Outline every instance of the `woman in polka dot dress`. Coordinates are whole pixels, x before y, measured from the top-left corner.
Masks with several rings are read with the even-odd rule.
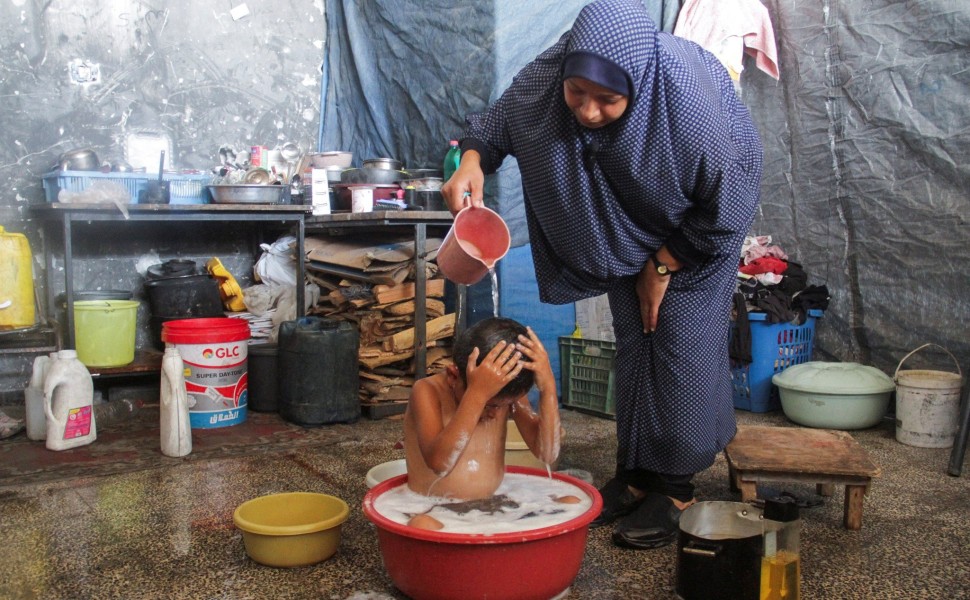
[[[715,57],[693,43],[659,32],[639,0],[598,0],[583,9],[570,31],[518,73],[508,90],[483,113],[469,116],[460,167],[442,190],[453,213],[467,204],[482,205],[484,175],[495,171],[507,155],[516,157],[521,171],[528,227],[541,301],[564,304],[607,292],[617,339],[615,378],[618,448],[616,476],[603,486],[604,510],[593,526],[617,522],[612,539],[619,545],[636,548],[662,547],[675,539],[680,512],[694,500],[693,474],[709,467],[736,432],[728,362],[729,312],[740,248],[758,206],[763,150],[749,113],[737,97],[731,79]]]

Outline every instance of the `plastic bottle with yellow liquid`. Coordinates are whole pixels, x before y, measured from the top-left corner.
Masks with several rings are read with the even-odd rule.
[[[765,500],[763,527],[764,548],[761,567],[760,600],[800,600],[800,552],[799,543],[800,523],[798,506],[791,497],[779,497]]]

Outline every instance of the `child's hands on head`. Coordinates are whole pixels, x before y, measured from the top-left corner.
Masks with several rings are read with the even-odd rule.
[[[480,351],[477,347],[472,350],[467,363],[466,372],[467,388],[483,395],[486,403],[491,400],[511,381],[520,373],[523,367],[522,352],[518,351],[516,345],[500,341],[487,354],[480,364],[476,364]]]
[[[535,379],[535,384],[540,393],[549,392],[555,392],[555,377],[552,370],[547,352],[536,334],[531,327],[527,327],[528,336],[519,335],[517,349],[529,359],[518,361],[523,368],[533,371]]]

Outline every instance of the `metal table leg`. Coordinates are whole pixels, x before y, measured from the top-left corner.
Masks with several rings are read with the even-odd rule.
[[[948,468],[948,474],[957,477],[961,475],[965,454],[970,433],[970,383],[964,383],[963,389],[962,408],[960,419],[960,426],[952,448]]]
[[[66,308],[65,323],[65,336],[66,342],[64,346],[65,349],[76,349],[74,317],[74,292],[72,233],[72,223],[70,214],[64,213],[63,218],[64,256],[65,263],[64,267],[65,271],[65,302]]]
[[[427,336],[426,325],[427,321],[426,306],[426,224],[420,223],[415,226],[415,310],[414,314],[415,328],[415,380],[425,377],[427,373]]]

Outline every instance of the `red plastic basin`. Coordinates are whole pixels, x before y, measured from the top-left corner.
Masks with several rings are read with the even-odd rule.
[[[415,600],[487,599],[492,600],[550,600],[567,589],[578,574],[584,554],[589,524],[601,511],[602,499],[596,488],[586,482],[564,474],[553,473],[553,477],[578,487],[592,499],[592,505],[585,513],[561,524],[527,531],[495,534],[458,534],[414,528],[390,520],[375,510],[374,503],[380,495],[406,482],[407,474],[385,480],[369,490],[363,501],[363,513],[377,527],[379,544],[385,568],[396,587]],[[508,466],[506,472],[548,477],[544,470],[524,467]]]

